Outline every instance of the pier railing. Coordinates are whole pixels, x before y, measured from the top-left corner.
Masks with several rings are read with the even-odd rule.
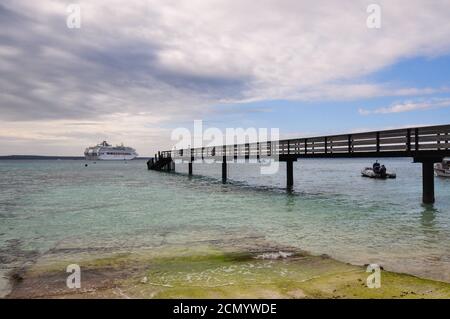
[[[216,157],[222,159],[224,155],[228,159],[239,158],[251,158],[277,156],[282,160],[293,157],[298,158],[305,157],[309,158],[318,157],[402,157],[424,155],[437,155],[450,156],[450,125],[433,126],[399,129],[347,134],[313,137],[289,139],[274,141],[238,144],[175,150],[161,152],[161,157],[168,157],[188,160],[192,158],[199,159],[212,158]]]
[[[293,162],[300,158],[328,158],[351,157],[413,157],[415,162],[422,162],[423,203],[434,203],[434,172],[433,167],[434,163],[439,162],[445,157],[450,155],[450,125],[435,126],[408,128],[357,133],[290,139],[274,141],[214,146],[159,152],[155,159],[147,163],[149,169],[161,170],[164,166],[169,172],[173,167],[173,160],[180,160],[188,163],[189,175],[193,174],[193,161],[198,160],[213,159],[222,163],[222,180],[225,184],[227,177],[227,162],[232,162],[240,158],[250,159],[264,157],[271,157],[286,162],[286,185],[289,190],[293,185]]]

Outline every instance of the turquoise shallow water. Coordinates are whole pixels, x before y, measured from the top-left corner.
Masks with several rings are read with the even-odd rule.
[[[294,164],[294,193],[287,193],[283,188],[285,181],[285,168],[282,163],[279,174],[261,177],[257,164],[235,164],[229,166],[229,177],[232,181],[225,186],[220,183],[220,164],[194,164],[194,174],[203,174],[192,178],[186,177],[187,165],[177,165],[177,174],[171,174],[147,171],[145,161],[139,160],[127,162],[100,162],[84,167],[85,161],[0,161],[0,263],[3,269],[8,269],[55,248],[70,248],[88,252],[92,249],[133,249],[171,244],[188,245],[193,242],[219,242],[245,235],[310,251],[314,254],[329,254],[336,259],[357,264],[379,263],[387,269],[443,280],[450,282],[450,179],[436,178],[436,204],[432,206],[421,205],[421,166],[406,159],[390,159],[382,162],[397,173],[397,179],[384,181],[367,179],[360,176],[361,168],[370,164],[371,160],[364,159],[302,160]]]

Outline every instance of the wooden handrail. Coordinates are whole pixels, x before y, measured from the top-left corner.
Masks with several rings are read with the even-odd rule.
[[[327,157],[340,156],[344,154],[358,156],[365,154],[369,156],[393,154],[400,157],[403,151],[405,157],[414,150],[414,154],[421,152],[448,152],[450,148],[448,137],[450,130],[450,125],[431,126],[367,132],[291,139],[273,141],[226,145],[219,145],[197,148],[182,150],[164,151],[159,153],[161,157],[195,157],[201,154],[202,158],[230,155],[235,158],[241,157],[278,156],[302,156],[313,157],[327,155]]]

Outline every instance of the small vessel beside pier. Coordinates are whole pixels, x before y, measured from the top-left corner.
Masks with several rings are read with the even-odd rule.
[[[361,173],[363,177],[366,177],[378,179],[388,179],[386,178],[392,179],[396,178],[396,174],[392,172],[387,171],[386,166],[382,165],[376,161],[373,165],[372,167],[367,167],[362,170]]]
[[[450,177],[450,158],[445,158],[447,159],[443,159],[442,162],[438,163],[435,163],[434,168],[435,174],[440,177]]]

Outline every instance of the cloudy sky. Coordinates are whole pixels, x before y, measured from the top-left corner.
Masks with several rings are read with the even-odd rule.
[[[174,142],[170,141],[171,130],[178,127],[191,127],[193,119],[202,119],[207,127],[277,127],[284,136],[324,134],[405,126],[450,123],[450,0],[425,0],[367,1],[363,0],[315,1],[287,0],[196,0],[182,1],[160,0],[114,0],[56,1],[1,0],[0,5],[0,154],[82,155],[85,147],[106,140],[135,147],[141,155],[151,155],[158,149],[168,149]],[[367,28],[367,8],[372,2],[381,6],[381,29]],[[68,7],[73,2],[81,7],[81,28],[67,28]]]

